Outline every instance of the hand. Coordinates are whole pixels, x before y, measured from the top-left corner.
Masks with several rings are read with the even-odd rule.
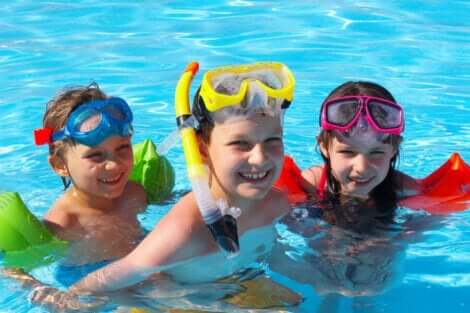
[[[106,304],[107,298],[101,297],[80,296],[74,293],[60,290],[53,287],[41,285],[33,289],[29,297],[31,302],[31,303],[47,307],[54,312],[96,312],[96,309]]]

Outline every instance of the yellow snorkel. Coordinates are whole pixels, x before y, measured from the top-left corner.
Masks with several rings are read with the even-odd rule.
[[[236,221],[234,217],[223,212],[224,208],[221,204],[216,202],[209,188],[209,175],[207,167],[202,161],[195,132],[194,123],[190,121],[191,115],[189,96],[190,86],[193,78],[198,70],[199,66],[197,62],[192,62],[181,76],[178,82],[175,93],[175,108],[177,124],[180,131],[181,139],[187,166],[188,177],[191,183],[198,207],[203,219],[219,246],[225,251],[232,255],[236,254],[239,250],[239,245]]]

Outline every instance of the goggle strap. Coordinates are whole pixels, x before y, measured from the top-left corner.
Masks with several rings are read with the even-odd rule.
[[[51,138],[52,142],[59,140],[61,140],[65,138],[66,136],[66,130],[64,129],[52,133]]]

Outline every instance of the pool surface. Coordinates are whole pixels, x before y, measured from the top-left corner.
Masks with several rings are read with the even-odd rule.
[[[202,72],[218,65],[272,60],[286,63],[294,73],[297,81],[295,101],[287,113],[285,123],[285,149],[302,168],[322,162],[314,144],[318,128],[319,103],[335,87],[346,80],[370,80],[384,85],[404,107],[406,123],[400,154],[399,169],[415,177],[424,177],[441,164],[456,150],[470,163],[470,44],[470,3],[466,1],[283,1],[202,1],[198,5],[182,1],[110,1],[79,0],[75,1],[11,1],[0,6],[0,112],[2,124],[0,139],[0,190],[18,191],[32,212],[41,217],[61,192],[63,186],[47,165],[47,148],[33,146],[32,130],[41,126],[46,102],[63,86],[84,85],[96,80],[107,93],[125,98],[134,111],[134,143],[149,137],[160,143],[174,128],[173,94],[178,77],[190,61],[199,60]],[[297,281],[273,269],[267,264],[254,264],[255,270],[265,270],[264,274],[252,274],[267,290],[286,296],[286,308],[268,307],[260,312],[470,312],[470,211],[435,219],[403,210],[399,214],[398,228],[387,232],[385,241],[373,239],[371,254],[350,261],[382,272],[375,274],[375,285],[356,268],[346,266],[342,273],[365,285],[363,294],[331,293],[319,291],[311,284]],[[315,220],[294,221],[278,225],[281,247],[298,274],[315,275],[313,264],[344,256],[341,252],[351,245],[351,233],[337,233]],[[215,283],[201,286],[173,286],[162,293],[146,291],[142,306],[153,312],[170,312],[167,308],[192,309],[223,312],[234,311],[247,312],[254,308],[216,300],[236,286]],[[27,301],[28,293],[10,280],[0,277],[0,312],[47,312],[46,308],[36,307]],[[182,149],[177,146],[168,152],[177,173],[176,195],[188,190]],[[163,206],[152,206],[140,220],[149,230],[176,200],[178,196]],[[326,259],[308,251],[325,240],[333,247]],[[101,312],[129,312],[116,301],[103,308]],[[322,239],[306,233],[311,225],[325,233]],[[36,272],[42,280],[54,284],[47,269]],[[408,221],[415,221],[419,228],[410,228]],[[193,93],[201,78],[200,74],[193,85]],[[404,238],[400,234],[412,232],[412,236]]]

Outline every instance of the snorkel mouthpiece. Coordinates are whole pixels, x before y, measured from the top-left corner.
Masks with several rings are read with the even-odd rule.
[[[220,248],[229,254],[229,257],[236,255],[239,250],[239,245],[236,220],[231,214],[224,214],[224,207],[218,204],[213,197],[209,187],[208,170],[201,157],[197,141],[195,129],[193,123],[185,123],[191,116],[189,101],[189,90],[191,82],[198,69],[198,62],[193,62],[187,68],[180,78],[177,85],[175,93],[175,107],[177,124],[180,130],[187,167],[188,175],[197,204],[203,219]]]
[[[238,253],[239,249],[239,244],[236,219],[232,216],[227,214],[218,219],[212,223],[207,225],[217,243],[224,251],[229,252],[229,257],[234,256]]]
[[[231,212],[228,212],[228,205],[223,200],[215,201],[210,191],[208,183],[208,179],[206,175],[202,174],[198,177],[194,177],[191,181],[197,204],[203,219],[220,248],[227,252],[229,257],[235,256],[239,250],[239,244],[236,219]]]

